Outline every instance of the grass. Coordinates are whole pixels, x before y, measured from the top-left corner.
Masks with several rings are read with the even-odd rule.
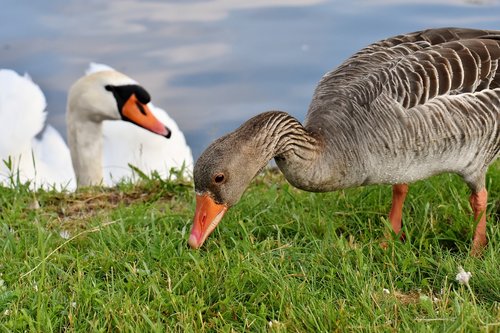
[[[200,251],[186,247],[195,204],[192,185],[183,181],[169,182],[154,177],[137,185],[124,184],[112,189],[93,188],[72,193],[49,191],[30,192],[26,185],[0,189],[0,245],[3,255],[0,264],[0,331],[61,332],[331,332],[339,331],[365,332],[500,332],[500,164],[496,163],[490,170],[487,181],[489,193],[489,244],[481,260],[468,255],[474,228],[465,184],[455,175],[443,175],[411,185],[403,218],[407,242],[391,241],[386,251],[379,246],[388,225],[386,215],[390,206],[390,186],[377,186],[320,194],[299,191],[287,184],[279,173],[269,172],[257,177],[237,206],[231,209]],[[454,280],[460,266],[473,273],[469,285],[460,285]]]

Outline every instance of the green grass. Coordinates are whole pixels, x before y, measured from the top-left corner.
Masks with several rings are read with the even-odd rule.
[[[389,186],[375,186],[321,194],[299,191],[287,184],[279,174],[268,172],[255,180],[238,205],[231,209],[200,251],[186,247],[195,205],[192,184],[153,179],[137,185],[123,184],[117,188],[83,190],[73,194],[41,191],[32,194],[24,185],[12,189],[0,188],[0,246],[3,254],[0,264],[0,331],[62,332],[332,332],[336,331],[367,332],[500,332],[500,164],[496,163],[488,173],[489,207],[488,234],[490,243],[481,259],[469,257],[469,252],[474,226],[468,201],[468,189],[457,176],[444,175],[411,185],[404,212],[405,244],[394,240],[385,251],[379,245],[386,229],[391,190]],[[460,266],[473,274],[468,286],[460,285],[454,280]]]

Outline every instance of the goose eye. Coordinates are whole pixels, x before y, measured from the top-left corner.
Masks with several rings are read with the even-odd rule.
[[[225,179],[225,178],[224,174],[216,174],[214,177],[215,184],[216,183],[222,183]]]

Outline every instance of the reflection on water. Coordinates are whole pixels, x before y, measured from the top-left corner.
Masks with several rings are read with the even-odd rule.
[[[256,0],[250,1],[216,0],[140,1],[136,0],[112,1],[75,1],[56,0],[48,2],[12,2],[1,8],[0,19],[7,28],[0,30],[0,67],[11,68],[19,72],[28,72],[47,94],[49,122],[65,134],[64,114],[67,88],[81,75],[90,61],[103,62],[123,71],[140,82],[151,92],[154,102],[168,111],[184,131],[196,158],[211,140],[233,129],[252,115],[271,109],[286,110],[300,119],[304,118],[314,87],[322,75],[358,49],[373,41],[396,34],[437,26],[457,26],[498,29],[499,1],[489,0],[362,0],[358,1],[290,0]]]

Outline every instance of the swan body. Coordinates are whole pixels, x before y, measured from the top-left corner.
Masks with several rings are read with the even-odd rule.
[[[490,31],[454,28],[426,30],[392,37],[370,45],[352,56],[336,69],[324,75],[314,93],[304,125],[284,112],[272,111],[255,116],[233,132],[213,142],[195,163],[194,176],[197,204],[189,245],[199,248],[220,221],[226,210],[237,202],[254,176],[273,158],[289,182],[296,187],[309,191],[328,191],[370,184],[393,184],[393,202],[389,217],[395,234],[401,231],[401,213],[409,183],[441,173],[452,172],[461,175],[472,191],[470,200],[477,223],[472,250],[473,254],[479,254],[486,243],[486,201],[485,176],[488,166],[498,157],[500,149],[500,71],[498,65],[500,58],[500,31]]]
[[[134,180],[136,175],[132,173],[129,165],[136,167],[146,174],[151,174],[154,170],[163,178],[169,177],[172,169],[177,170],[183,170],[182,174],[187,177],[192,177],[193,160],[192,152],[176,122],[161,109],[149,103],[150,110],[172,133],[170,138],[166,140],[160,136],[156,136],[132,124],[116,121],[104,121],[103,126],[103,171],[105,184],[113,184],[123,179],[129,179]]]
[[[147,173],[157,169],[162,176],[167,176],[171,168],[180,168],[184,162],[186,174],[190,172],[192,161],[191,152],[176,124],[163,110],[154,107],[149,101],[149,94],[133,80],[105,65],[91,64],[88,75],[84,76],[73,85],[68,94],[67,124],[69,148],[56,130],[49,125],[39,134],[44,126],[46,114],[46,105],[45,98],[39,87],[27,76],[20,76],[12,70],[0,70],[0,115],[5,131],[1,131],[0,157],[5,160],[10,156],[13,162],[9,170],[3,164],[0,178],[3,183],[7,182],[12,171],[23,182],[30,180],[34,187],[55,185],[70,190],[76,187],[102,184],[111,185],[124,178],[134,179],[129,163]],[[161,136],[170,136],[170,128],[175,128],[175,143]],[[133,111],[125,116],[123,112],[126,108]],[[158,118],[168,122],[171,126],[161,123]],[[173,147],[172,144],[182,144],[182,147]],[[126,126],[114,126],[116,122]],[[20,144],[13,145],[12,141]]]

